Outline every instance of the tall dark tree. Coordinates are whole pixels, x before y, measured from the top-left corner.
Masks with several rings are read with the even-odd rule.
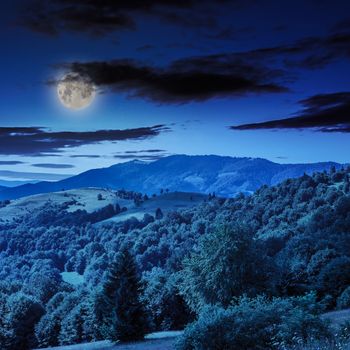
[[[161,220],[164,216],[162,210],[159,208],[157,208],[155,214],[156,221],[157,220]]]
[[[137,270],[136,262],[134,258],[127,249],[123,248],[118,254],[110,269],[105,283],[103,287],[102,293],[109,305],[111,310],[110,314],[111,326],[109,330],[108,338],[114,341],[130,341],[143,339],[148,327],[147,328],[148,321],[143,303],[140,301],[141,287],[140,279]]]

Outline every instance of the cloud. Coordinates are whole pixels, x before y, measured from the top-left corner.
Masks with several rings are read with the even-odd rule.
[[[83,33],[95,36],[102,36],[115,31],[126,30],[133,30],[138,26],[134,18],[139,15],[143,15],[152,16],[168,22],[189,26],[204,27],[209,27],[216,24],[216,20],[208,8],[208,6],[212,9],[225,3],[230,4],[243,3],[243,0],[217,0],[215,6],[208,0],[98,0],[54,0],[50,1],[42,0],[31,0],[23,9],[19,23],[33,31],[51,35],[56,35],[62,32],[74,32]]]
[[[160,149],[149,149],[147,150],[131,151],[127,151],[124,153],[163,153],[167,151]]]
[[[33,180],[54,181],[58,181],[66,178],[71,176],[73,175],[63,174],[39,173],[25,172],[18,172],[14,171],[0,170],[0,177],[3,178],[10,179]]]
[[[168,155],[169,155],[165,150],[157,149],[150,149],[146,150],[139,150],[133,151],[117,152],[115,153],[114,158],[118,159],[129,160],[135,159],[142,160],[150,161],[157,160]]]
[[[237,58],[244,59],[251,63],[256,62],[262,62],[279,65],[285,69],[296,68],[313,69],[320,68],[340,58],[350,58],[350,32],[342,32],[338,33],[334,33],[323,37],[311,37],[302,39],[291,44],[271,47],[267,47],[235,54]]]
[[[140,98],[159,103],[186,103],[196,101],[202,101],[214,98],[238,96],[254,93],[276,93],[288,91],[288,84],[297,78],[301,71],[305,69],[319,69],[337,60],[350,58],[350,31],[332,33],[323,37],[311,37],[296,41],[289,44],[261,48],[239,52],[229,52],[211,55],[188,57],[176,60],[165,66],[157,66],[128,59],[122,59],[106,61],[72,62],[58,64],[57,68],[87,76],[101,89],[116,93],[124,93],[130,98]],[[224,38],[233,33],[224,31],[213,35],[220,35]]]
[[[248,130],[271,129],[309,129],[322,132],[337,132],[350,133],[350,92],[339,92],[337,93],[323,94],[315,95],[309,98],[300,101],[300,103],[304,108],[293,117],[256,123],[239,125],[230,127],[233,130]]]
[[[0,165],[15,165],[24,164],[24,162],[20,161],[0,161]]]
[[[32,164],[33,167],[45,168],[54,169],[67,169],[74,168],[75,166],[71,164],[65,164],[47,163],[38,163],[36,164]]]
[[[140,52],[145,51],[147,51],[155,49],[155,46],[150,44],[145,44],[147,45],[143,45],[137,48],[136,50]]]
[[[102,156],[98,155],[72,155],[69,157],[74,158],[99,158]]]
[[[47,155],[51,152],[58,154],[68,148],[72,148],[90,144],[95,144],[103,142],[113,142],[129,140],[141,140],[154,137],[163,132],[170,131],[169,127],[162,125],[154,125],[156,126],[121,130],[102,130],[83,132],[71,132],[67,131],[55,132],[39,127],[0,127],[0,154],[7,155],[25,155],[29,156]]]
[[[212,32],[206,35],[205,37],[209,39],[226,41],[225,40],[231,41],[235,40],[239,37],[245,36],[249,34],[255,33],[255,29],[252,27],[246,27],[239,29],[235,29],[231,27],[225,27],[227,28],[222,28],[220,29],[216,32]]]
[[[336,23],[334,27],[333,25],[333,31],[336,32],[346,32],[350,30],[350,17],[346,19],[344,19]]]
[[[166,152],[165,150],[157,149],[149,149],[147,150],[140,150],[120,152],[115,152],[115,154],[132,154],[149,153],[162,153]]]
[[[114,158],[122,160],[143,160],[150,161],[157,160],[165,156],[166,155],[148,155],[130,154],[125,154],[123,155],[115,155]]]
[[[150,65],[141,64],[132,60],[121,60],[86,62],[61,63],[57,67],[88,77],[100,88],[106,88],[115,93],[124,93],[130,98],[141,98],[160,103],[184,103],[207,100],[212,98],[242,95],[252,93],[279,93],[287,90],[279,80],[281,72],[267,68],[258,63],[250,64],[231,55],[214,55],[187,58],[175,61],[166,67],[157,67]]]

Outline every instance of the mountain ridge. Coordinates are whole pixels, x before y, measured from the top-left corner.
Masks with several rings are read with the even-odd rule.
[[[211,155],[197,156],[179,155],[165,157],[153,162],[132,161],[123,163],[119,163],[106,168],[92,169],[77,175],[55,182],[41,182],[34,184],[27,184],[10,188],[0,188],[0,199],[14,199],[35,194],[59,191],[63,189],[74,189],[84,187],[95,187],[131,190],[151,194],[156,193],[163,189],[168,189],[172,191],[178,191],[204,193],[210,193],[214,192],[218,195],[225,197],[232,197],[241,192],[246,193],[252,193],[263,185],[275,185],[288,178],[293,178],[319,171],[328,170],[333,166],[338,169],[345,165],[333,162],[327,162],[296,164],[280,164],[261,158],[234,157]]]

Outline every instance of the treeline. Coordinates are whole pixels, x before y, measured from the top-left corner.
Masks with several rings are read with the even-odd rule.
[[[222,349],[281,349],[299,342],[308,342],[310,337],[332,341],[330,329],[318,316],[321,311],[350,307],[350,169],[333,170],[329,173],[317,173],[312,176],[305,175],[298,179],[288,180],[275,187],[263,187],[250,197],[242,195],[232,199],[223,199],[213,196],[200,206],[188,210],[171,212],[163,217],[146,215],[142,221],[132,218],[124,222],[95,227],[90,219],[77,220],[80,214],[67,213],[49,205],[16,224],[3,224],[0,228],[0,304],[4,312],[0,312],[0,345],[10,328],[27,329],[22,345],[16,345],[18,349],[26,348],[28,339],[40,346],[74,343],[99,339],[86,331],[85,322],[86,306],[105,282],[117,253],[124,247],[135,257],[138,273],[143,276],[139,301],[146,306],[148,316],[144,324],[147,329],[156,330],[180,329],[191,322],[179,344],[179,349],[217,349],[207,341],[220,344]],[[84,276],[85,284],[75,287],[64,283],[60,275],[62,271],[74,271]],[[16,304],[34,315],[25,326],[10,320],[15,319]],[[74,325],[74,336],[67,336],[66,324]],[[257,329],[256,336],[250,335],[252,329]],[[107,215],[113,215],[111,209],[106,210]]]

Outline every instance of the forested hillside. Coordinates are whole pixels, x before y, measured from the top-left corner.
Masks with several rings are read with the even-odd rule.
[[[210,194],[202,204],[183,210],[171,211],[164,215],[145,215],[143,219],[130,218],[121,222],[109,222],[103,225],[94,225],[94,214],[80,215],[77,221],[77,214],[50,202],[18,220],[0,223],[0,344],[3,349],[25,349],[33,345],[43,347],[98,340],[104,337],[104,330],[99,328],[99,305],[105,299],[106,281],[110,280],[117,252],[126,251],[135,257],[137,273],[142,275],[140,301],[146,308],[142,331],[180,329],[190,322],[197,320],[188,327],[179,345],[180,349],[199,349],[198,344],[211,338],[222,341],[221,349],[279,349],[294,344],[296,338],[306,342],[310,334],[316,339],[330,339],[328,327],[317,316],[321,310],[350,307],[350,169],[336,171],[333,167],[329,173],[324,172],[285,181],[274,187],[263,186],[253,195],[241,195],[232,199],[218,198]],[[62,280],[62,272],[75,272],[83,277],[83,283],[70,284]],[[252,314],[260,315],[260,332],[247,343],[249,330],[257,321]],[[219,326],[220,332],[216,333],[215,326],[228,323],[230,329]],[[234,333],[240,316],[240,336]],[[264,328],[263,322],[277,325],[272,329]]]
[[[334,162],[325,162],[305,164],[278,164],[265,159],[257,158],[224,157],[214,155],[202,156],[172,155],[152,162],[134,161],[116,164],[107,168],[93,169],[57,182],[41,182],[34,184],[28,184],[12,188],[0,188],[0,199],[14,199],[35,194],[88,187],[110,188],[116,190],[123,188],[150,195],[157,193],[162,189],[168,189],[172,191],[193,192],[209,194],[214,192],[221,196],[228,197],[236,196],[240,192],[251,194],[263,185],[275,185],[288,178],[295,178],[300,176],[304,173],[311,174],[317,171],[329,170],[332,166],[340,169],[342,165]]]

